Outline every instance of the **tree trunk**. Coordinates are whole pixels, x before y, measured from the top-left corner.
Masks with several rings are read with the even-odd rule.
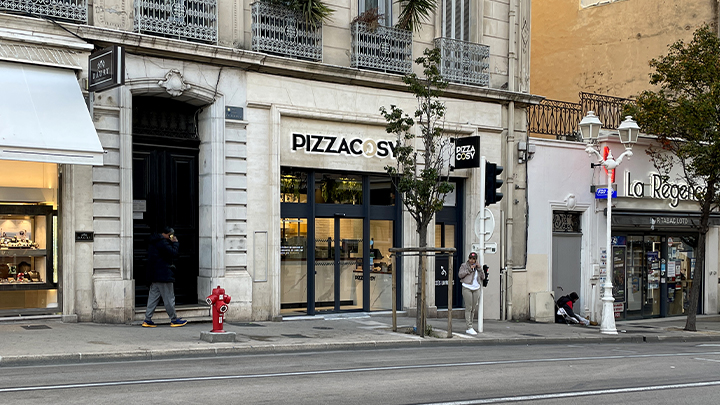
[[[419,257],[418,282],[416,326],[418,335],[424,338],[425,332],[426,319],[425,300],[425,282],[426,262],[425,258],[426,252],[420,252]],[[418,226],[419,242],[419,247],[427,247],[427,226]]]
[[[712,181],[707,184],[706,198],[702,202],[698,242],[696,258],[695,269],[692,275],[692,285],[690,293],[688,310],[686,322],[685,330],[690,331],[697,331],[696,318],[700,294],[704,276],[705,248],[705,244],[707,233],[709,229],[709,219],[716,188],[716,182]]]

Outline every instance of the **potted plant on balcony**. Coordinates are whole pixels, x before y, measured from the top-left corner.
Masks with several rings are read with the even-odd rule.
[[[430,14],[437,8],[437,0],[399,0],[401,10],[397,26],[398,28],[410,31],[418,31],[422,24],[423,20],[430,20]]]
[[[380,20],[384,18],[384,14],[379,14],[378,8],[372,8],[365,11],[357,16],[351,21],[351,26],[359,22],[365,24],[368,30],[375,32],[380,25]]]
[[[321,23],[329,21],[330,17],[335,10],[330,8],[324,1],[320,0],[262,0],[270,4],[283,7],[300,14],[304,17],[306,22],[313,27],[317,27]]]

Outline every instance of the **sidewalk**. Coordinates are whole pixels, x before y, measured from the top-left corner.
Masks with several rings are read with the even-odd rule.
[[[349,313],[310,317],[286,318],[281,322],[227,322],[224,330],[237,333],[236,342],[210,343],[200,340],[200,332],[212,330],[210,322],[191,323],[177,329],[164,324],[154,328],[143,328],[138,325],[109,325],[89,323],[63,323],[56,319],[6,321],[0,322],[0,334],[6,343],[0,347],[0,366],[76,363],[130,360],[149,360],[186,357],[204,357],[301,351],[365,349],[429,345],[528,345],[577,343],[688,341],[699,342],[720,341],[720,315],[698,316],[698,332],[684,332],[685,317],[627,321],[617,322],[618,335],[601,334],[598,327],[587,327],[512,321],[484,321],[484,332],[474,336],[465,335],[464,319],[453,319],[453,338],[446,338],[447,318],[429,318],[428,323],[433,329],[431,336],[423,338],[403,332],[412,328],[415,320],[402,314],[398,315],[398,332],[392,332],[392,318],[390,314]]]

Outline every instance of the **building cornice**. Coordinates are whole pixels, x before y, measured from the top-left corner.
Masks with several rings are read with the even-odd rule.
[[[57,35],[68,36],[68,32],[100,48],[111,45],[123,45],[128,53],[156,57],[193,61],[221,66],[232,67],[255,72],[326,82],[406,92],[408,87],[402,82],[402,76],[362,70],[354,68],[286,58],[242,49],[203,44],[86,25],[67,23],[50,23],[41,19],[0,13],[0,26],[12,26],[33,32],[50,31]],[[498,89],[450,84],[444,93],[444,97],[474,101],[507,104],[512,101],[520,108],[530,105],[538,104],[544,97]],[[63,27],[67,32],[57,27]]]

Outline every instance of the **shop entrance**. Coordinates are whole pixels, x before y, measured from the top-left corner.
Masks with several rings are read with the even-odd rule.
[[[462,287],[457,276],[460,265],[466,260],[466,256],[462,250],[463,242],[462,236],[463,232],[462,224],[463,204],[462,198],[457,198],[464,195],[464,184],[462,180],[453,180],[454,190],[446,196],[443,209],[436,214],[435,225],[435,247],[450,248],[458,249],[453,259],[454,266],[453,273],[456,281],[453,285],[453,308],[462,308]],[[438,309],[448,309],[448,295],[449,255],[435,255],[435,304]]]
[[[396,204],[394,189],[389,178],[384,176],[320,172],[304,169],[283,168],[281,182],[281,311],[282,315],[313,315],[320,312],[388,310],[392,308],[392,273],[401,271],[390,255],[389,249],[400,244],[402,228],[396,223],[401,214],[401,204]],[[398,292],[402,288],[398,274]]]
[[[169,99],[145,97],[134,97],[133,102],[133,256],[136,307],[147,306],[148,284],[146,273],[146,263],[148,242],[151,234],[162,230],[165,225],[173,227],[180,244],[180,254],[175,263],[177,269],[175,285],[176,305],[197,304],[197,278],[199,274],[198,237],[198,169],[199,141],[194,119],[196,107]]]
[[[316,312],[356,309],[362,309],[363,283],[363,220],[359,218],[315,218],[315,278],[314,282],[315,308]]]
[[[665,316],[686,315],[689,304],[689,294],[695,269],[695,250],[697,246],[697,236],[690,234],[671,234],[657,235],[647,234],[645,235],[622,235],[614,236],[613,259],[616,264],[613,273],[613,293],[616,305],[624,310],[616,315],[622,318],[643,318]]]

